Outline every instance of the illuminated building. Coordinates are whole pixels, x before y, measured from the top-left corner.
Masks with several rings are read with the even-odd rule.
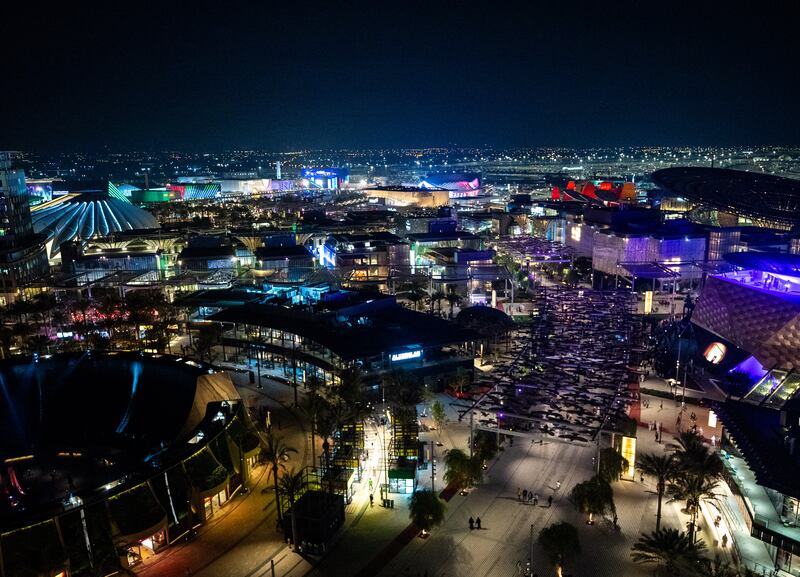
[[[27,195],[24,171],[11,168],[11,163],[6,153],[0,153],[0,301],[7,301],[27,282],[47,273],[49,269],[44,236],[34,231]]]
[[[331,234],[320,248],[319,258],[323,266],[334,268],[341,277],[348,282],[381,283],[386,282],[394,271],[407,272],[410,265],[410,246],[397,236],[387,232],[359,234]]]
[[[301,170],[303,185],[308,188],[312,188],[332,190],[339,190],[345,187],[349,182],[349,170],[346,168],[309,168]]]
[[[433,173],[428,175],[417,185],[421,188],[435,190],[442,189],[449,190],[449,198],[461,198],[477,196],[481,194],[481,173]]]
[[[742,268],[730,272],[709,276],[706,280],[692,318],[694,324],[720,337],[729,343],[755,357],[761,366],[768,369],[793,370],[800,369],[800,256],[789,254],[752,253],[743,252],[724,255],[731,265]]]
[[[255,265],[252,270],[253,276],[259,278],[264,276],[271,282],[287,282],[291,283],[305,280],[313,271],[315,262],[314,255],[303,246],[291,245],[293,246],[272,246],[260,247],[255,250]]]
[[[205,182],[201,183],[190,183],[168,184],[166,189],[178,198],[186,201],[195,200],[209,200],[217,198],[221,195],[221,185],[217,182]]]
[[[424,208],[433,208],[449,205],[450,193],[447,189],[400,186],[378,186],[365,188],[362,191],[366,196],[372,199],[381,199],[387,206],[414,206]]]
[[[575,201],[589,204],[613,206],[622,203],[632,203],[637,201],[636,189],[633,183],[620,180],[595,180],[582,182],[569,181],[563,189],[558,186],[553,187],[551,193],[552,200],[559,201]]]
[[[178,255],[178,265],[182,270],[193,271],[226,270],[232,270],[237,267],[238,261],[235,248],[230,239],[220,236],[203,236],[199,235],[190,238],[187,245]]]
[[[750,385],[731,393],[727,401],[713,403],[714,414],[723,424],[721,454],[725,466],[723,479],[731,490],[730,506],[722,516],[724,530],[743,524],[748,531],[735,537],[746,561],[755,561],[797,575],[800,571],[800,485],[796,482],[800,474],[800,313],[800,256],[791,254],[741,252],[724,255],[732,271],[708,276],[692,315],[698,347],[694,363],[724,382],[726,374],[735,373],[749,380]],[[739,519],[732,522],[727,518],[732,511]],[[738,540],[751,541],[746,547]]]

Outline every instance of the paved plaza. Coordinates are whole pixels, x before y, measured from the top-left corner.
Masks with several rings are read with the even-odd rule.
[[[147,561],[136,573],[148,577],[183,577],[188,574],[204,577],[271,577],[273,565],[276,577],[370,576],[395,577],[422,575],[445,577],[521,576],[530,554],[533,531],[533,571],[541,576],[554,574],[554,569],[535,543],[539,531],[553,522],[567,521],[578,527],[582,551],[566,561],[566,576],[646,576],[652,572],[631,562],[629,550],[641,534],[655,528],[656,492],[652,479],[616,482],[614,488],[618,517],[618,529],[610,519],[600,519],[593,525],[586,525],[584,516],[576,512],[567,496],[574,485],[592,477],[597,444],[545,439],[540,443],[517,437],[511,446],[507,441],[499,455],[488,464],[483,482],[463,496],[456,493],[448,503],[445,522],[425,539],[416,536],[408,517],[408,496],[395,495],[395,509],[384,508],[378,498],[370,508],[368,479],[372,477],[375,495],[381,479],[384,429],[372,418],[366,428],[365,446],[370,455],[363,480],[346,510],[345,526],[323,559],[305,558],[288,548],[276,527],[274,495],[261,489],[272,487],[265,465],[258,468],[250,492],[235,497],[219,516],[200,529],[196,537]],[[638,408],[640,419],[637,453],[667,451],[680,414],[685,429],[692,411],[707,440],[720,434],[718,427],[710,427],[708,409],[692,403],[683,408],[678,401],[642,394]],[[311,463],[310,437],[292,408],[294,392],[287,384],[265,378],[263,390],[250,385],[239,389],[249,406],[263,405],[271,411],[272,421],[282,427],[275,431],[299,451],[288,467]],[[441,431],[421,432],[421,441],[442,443],[433,447],[437,463],[435,485],[437,492],[443,490],[444,456],[452,447],[468,451],[469,423],[457,420],[464,403],[445,395],[438,396],[447,409],[447,423]],[[663,525],[682,529],[688,519],[680,510],[680,503],[664,503]],[[701,536],[713,551],[726,555],[713,531],[701,523]],[[539,495],[539,504],[521,503],[516,494],[522,488]],[[662,379],[649,378],[641,384],[646,390],[669,391]],[[431,488],[431,467],[419,471],[419,488]],[[664,439],[658,444],[648,423],[661,423]],[[469,530],[467,518],[481,518],[481,530]],[[699,397],[704,394],[690,390],[686,396]],[[317,455],[321,454],[321,439],[317,439]],[[428,416],[421,419],[428,426],[433,424]]]

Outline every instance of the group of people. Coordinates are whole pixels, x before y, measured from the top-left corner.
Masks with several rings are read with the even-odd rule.
[[[650,400],[646,398],[642,400],[642,404],[644,408],[648,409],[650,406]],[[663,410],[663,399],[659,404],[659,410]]]
[[[662,421],[649,421],[649,430],[655,432],[655,441],[660,444],[662,435]]]
[[[523,503],[531,503],[535,506],[537,506],[539,501],[539,495],[530,490],[518,488],[517,494],[518,496],[518,500]],[[548,507],[552,505],[553,497],[548,495]],[[560,480],[557,484],[557,487],[560,488]]]
[[[475,520],[471,515],[468,521],[470,530],[476,529],[480,530],[482,528],[481,525],[481,520],[478,516]]]

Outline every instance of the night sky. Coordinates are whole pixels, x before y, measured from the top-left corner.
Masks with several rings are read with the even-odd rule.
[[[251,2],[163,2],[89,4],[13,2],[2,13],[3,80],[0,148],[42,151],[119,150],[217,150],[243,147],[268,149],[463,146],[538,146],[799,144],[797,22],[789,3],[757,2],[742,10],[724,2],[700,9],[701,2],[662,2],[616,3],[529,2],[518,7],[498,1],[467,7],[468,2]]]

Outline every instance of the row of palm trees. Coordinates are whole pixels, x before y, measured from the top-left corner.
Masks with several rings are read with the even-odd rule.
[[[161,290],[133,290],[122,296],[116,290],[97,287],[90,297],[68,296],[60,300],[51,293],[43,292],[25,300],[20,299],[0,309],[0,357],[6,357],[15,349],[27,354],[77,351],[83,348],[102,349],[110,348],[168,350],[171,334],[176,330],[180,313],[176,307],[168,301]],[[80,341],[72,339],[56,339],[57,333],[74,333],[81,337]]]
[[[286,444],[283,438],[277,437],[270,431],[264,441],[262,454],[269,467],[269,474],[274,484],[273,490],[275,498],[276,513],[279,526],[283,526],[283,513],[280,503],[281,495],[285,497],[289,503],[290,508],[292,535],[292,541],[296,542],[297,529],[294,504],[297,498],[301,495],[305,488],[305,483],[302,470],[288,469],[285,464],[290,458],[291,454],[297,454],[297,449]],[[267,492],[266,488],[263,492]]]
[[[674,498],[686,501],[686,510],[690,515],[689,531],[692,537],[695,531],[696,521],[701,500],[715,498],[714,491],[718,485],[723,466],[719,457],[705,446],[701,436],[691,431],[683,431],[675,439],[676,453],[664,454],[649,453],[641,456],[638,465],[643,474],[649,475],[655,478],[658,498],[656,521],[656,529],[660,529],[662,514],[662,504],[664,496],[668,494]]]
[[[300,403],[298,408],[310,427],[311,436],[312,466],[317,467],[316,442],[318,437],[322,438],[325,468],[329,467],[333,445],[332,440],[337,430],[341,429],[343,425],[363,422],[370,413],[370,407],[364,394],[362,374],[356,367],[340,372],[338,384],[325,384],[315,378],[307,380],[308,393]]]
[[[356,368],[342,373],[338,384],[324,384],[319,380],[311,378],[307,383],[309,392],[297,408],[310,425],[312,438],[312,466],[316,467],[316,446],[318,437],[322,437],[325,456],[325,468],[329,467],[332,449],[332,445],[329,441],[343,424],[357,422],[364,419],[368,413],[368,406],[364,398],[361,374]],[[302,468],[287,469],[286,465],[292,454],[298,453],[297,449],[287,444],[283,438],[275,436],[271,431],[266,434],[262,449],[262,455],[268,465],[273,487],[262,491],[274,493],[278,524],[282,526],[284,521],[281,503],[281,496],[288,502],[291,519],[292,538],[296,541],[297,530],[294,509],[295,501],[305,492],[307,485]]]
[[[419,283],[408,283],[402,287],[397,294],[413,303],[415,311],[419,309],[419,305],[427,303],[431,314],[435,313],[438,307],[438,314],[442,317],[442,304],[445,300],[449,305],[451,319],[454,314],[455,307],[460,305],[464,298],[451,289],[445,292],[440,290],[432,291],[426,291]]]
[[[717,556],[713,559],[706,557],[707,548],[704,542],[695,540],[689,533],[670,528],[661,528],[648,535],[643,535],[632,548],[631,557],[637,563],[655,566],[655,574],[667,576],[712,577],[755,577],[754,573],[748,569],[736,565]]]
[[[642,473],[655,478],[658,501],[655,530],[649,534],[643,534],[631,550],[631,557],[637,563],[654,566],[656,575],[712,577],[739,577],[753,575],[750,571],[717,558],[711,559],[705,556],[707,548],[704,542],[696,538],[697,524],[701,501],[714,498],[724,466],[717,455],[706,447],[701,436],[691,431],[683,431],[675,439],[675,453],[665,454],[648,453],[640,456],[638,466]],[[662,503],[665,496],[685,502],[685,511],[690,516],[686,531],[661,527],[662,513]]]

